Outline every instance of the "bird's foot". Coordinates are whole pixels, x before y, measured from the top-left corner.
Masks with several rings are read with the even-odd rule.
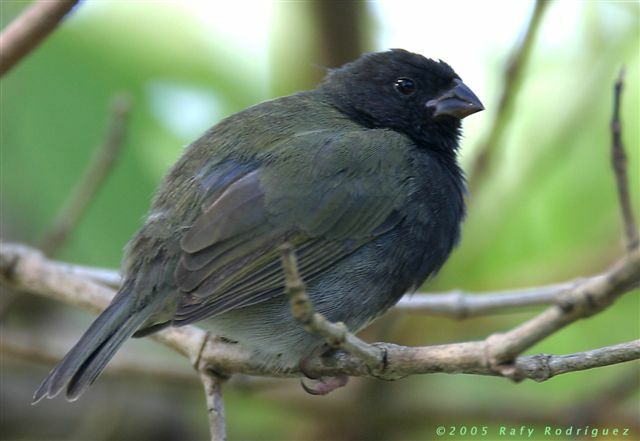
[[[299,369],[304,376],[301,380],[301,387],[308,393],[314,395],[325,395],[337,389],[346,385],[348,381],[348,376],[344,375],[332,377],[319,377],[310,373],[309,370],[309,363],[316,355],[318,351],[314,351],[312,354],[302,359],[299,364]],[[330,357],[335,355],[338,350],[331,348],[322,347],[319,357]]]
[[[312,395],[325,395],[341,387],[345,386],[348,382],[348,376],[337,376],[335,377],[322,377],[315,379],[307,377],[301,379],[301,386],[306,392]]]

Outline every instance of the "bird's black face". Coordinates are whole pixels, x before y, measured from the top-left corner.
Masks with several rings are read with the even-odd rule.
[[[321,87],[329,96],[334,104],[352,118],[370,127],[393,129],[404,133],[422,144],[441,145],[443,141],[455,148],[460,126],[460,120],[473,113],[483,110],[481,102],[460,79],[450,66],[441,61],[436,61],[402,50],[396,49],[389,51],[364,55],[357,60],[331,72]]]

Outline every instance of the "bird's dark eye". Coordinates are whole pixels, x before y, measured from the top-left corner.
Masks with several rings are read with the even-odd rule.
[[[413,94],[416,90],[416,84],[412,79],[408,78],[398,78],[394,85],[397,91],[404,95],[409,95]]]

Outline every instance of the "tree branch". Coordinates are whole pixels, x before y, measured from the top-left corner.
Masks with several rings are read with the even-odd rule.
[[[31,6],[5,28],[0,35],[0,77],[8,71],[36,47],[56,28],[61,21],[72,9],[79,0],[39,0]]]
[[[627,158],[622,139],[622,135],[620,115],[621,100],[624,81],[624,69],[621,69],[614,86],[614,97],[613,114],[610,127],[611,127],[612,142],[611,147],[612,163],[615,175],[626,240],[626,249],[630,251],[640,246],[640,241],[632,207],[628,185],[627,168]]]
[[[224,405],[222,397],[222,384],[223,380],[217,375],[205,366],[197,370],[203,385],[207,402],[207,406],[210,434],[211,441],[226,441],[226,422],[224,410]]]
[[[516,358],[514,353],[526,349],[555,329],[605,308],[623,292],[640,279],[640,250],[634,250],[598,277],[593,277],[561,295],[557,305],[552,306],[530,321],[499,337],[491,337],[486,340],[422,347],[407,347],[384,343],[374,344],[385,356],[378,362],[385,367],[374,376],[391,379],[412,375],[441,372],[507,376],[515,380],[527,378],[542,381],[558,374],[618,362],[638,359],[637,341],[625,347],[614,347],[614,357],[608,347],[604,352],[596,352],[597,358],[582,367],[575,363],[576,357],[594,357],[590,352],[569,355],[560,365],[553,356],[522,356]],[[18,245],[2,243],[0,247],[0,284],[57,300],[97,312],[105,308],[114,294],[114,290],[89,280],[69,270],[69,265],[46,259],[38,250]],[[152,337],[186,357],[194,364],[198,359],[213,371],[222,375],[234,373],[275,377],[293,377],[301,374],[296,370],[275,372],[256,361],[252,354],[239,346],[208,338],[206,332],[194,326],[185,326],[178,328],[170,328],[157,333]],[[334,358],[313,359],[304,367],[308,373],[319,376],[372,376],[371,368],[359,356],[343,356]],[[530,330],[534,338],[523,334],[523,327]],[[550,360],[550,364],[541,362],[541,358]]]
[[[584,282],[584,277],[566,282],[544,286],[494,292],[468,292],[457,290],[441,293],[419,293],[406,295],[396,304],[395,309],[402,312],[421,313],[448,316],[456,319],[460,319],[496,313],[508,313],[513,309],[532,306],[548,305],[554,303],[558,296],[579,284]]]
[[[555,356],[545,355],[541,355],[530,357],[532,362],[531,367],[536,374],[543,373],[539,378],[527,375],[527,378],[533,378],[539,381],[543,381],[553,376],[569,372],[584,370],[640,359],[640,339],[633,341],[582,352],[566,355]],[[548,370],[548,375],[544,372]]]
[[[131,105],[130,98],[125,94],[118,94],[113,98],[109,128],[104,142],[94,155],[84,173],[58,215],[50,229],[43,237],[41,248],[45,253],[51,255],[62,246],[69,234],[73,231],[103,185],[114,165],[121,148],[125,134],[127,120],[130,113]]]
[[[438,419],[448,420],[456,416],[459,421],[461,412],[471,418],[493,421],[499,416],[497,422],[513,422],[522,423],[522,417],[529,423],[554,422],[558,424],[582,426],[602,420],[603,412],[609,411],[635,389],[640,381],[636,369],[632,369],[624,376],[596,393],[590,392],[587,400],[577,408],[573,406],[564,411],[559,412],[555,411],[538,413],[532,413],[523,409],[506,408],[502,409],[492,407],[479,410],[476,408],[448,409],[437,406],[430,409],[428,413],[438,414]],[[194,387],[201,383],[197,377],[185,370],[170,369],[146,359],[131,357],[120,357],[109,364],[105,370],[105,375],[118,376],[155,381]],[[7,328],[2,328],[1,354],[9,357],[45,365],[52,365],[61,359],[64,354],[51,348],[66,346],[44,341],[38,336],[25,335]],[[424,409],[430,403],[422,402],[403,402],[404,408],[393,407],[394,415],[392,419],[400,421],[405,424],[411,420],[425,414]],[[268,390],[279,384],[276,380],[242,376],[235,376],[227,383],[239,387],[251,386],[251,390]],[[327,408],[323,408],[321,412],[330,412],[333,416],[342,415],[350,404],[344,402],[341,406],[334,403]],[[292,396],[287,396],[286,401],[294,408],[303,408],[309,403],[305,400],[297,400]],[[621,424],[630,425],[617,414],[612,417]],[[555,366],[559,364],[552,358],[546,361]],[[423,409],[420,413],[414,415],[413,409]]]
[[[613,303],[620,295],[631,290],[640,280],[640,250],[635,250],[615,264],[603,274],[589,279],[559,296],[556,305],[549,307],[538,315],[510,331],[502,334],[498,333],[491,336],[487,339],[487,357],[489,365],[500,370],[501,374],[510,376],[510,367],[504,365],[522,352],[563,327],[579,319],[588,317],[602,311]]]
[[[202,357],[203,351],[206,347],[210,339],[208,331],[202,341],[198,355],[193,364],[193,366],[197,372],[204,389],[207,406],[207,411],[210,434],[211,441],[226,441],[226,420],[224,410],[224,404],[222,396],[222,384],[226,378],[212,370]]]
[[[490,167],[493,157],[501,142],[513,113],[512,109],[517,99],[523,72],[526,67],[544,12],[549,4],[548,0],[537,0],[526,30],[518,45],[514,49],[504,70],[502,81],[503,85],[495,115],[487,135],[479,145],[468,176],[469,187],[474,190],[482,183]]]

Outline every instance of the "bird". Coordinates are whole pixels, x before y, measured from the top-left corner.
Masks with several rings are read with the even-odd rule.
[[[127,338],[146,336],[164,328],[200,322],[209,332],[249,350],[256,361],[274,370],[294,369],[323,346],[323,338],[305,331],[290,313],[280,257],[283,244],[292,245],[314,309],[332,322],[343,322],[352,333],[361,330],[395,304],[403,294],[414,291],[440,269],[459,240],[465,212],[466,180],[457,160],[462,119],[485,108],[479,99],[447,63],[401,49],[367,53],[339,68],[331,69],[316,88],[260,103],[223,119],[190,145],[168,172],[155,195],[144,224],[126,245],[122,264],[123,282],[112,301],[59,363],[49,373],[34,394],[33,403],[64,393],[69,401],[76,400],[93,383]]]

